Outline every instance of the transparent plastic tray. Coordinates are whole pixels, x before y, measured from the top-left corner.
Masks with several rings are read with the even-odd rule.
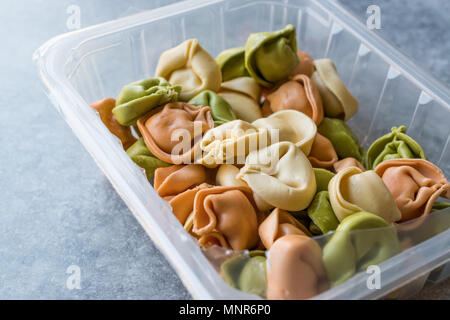
[[[89,103],[108,97],[116,97],[123,85],[139,79],[153,76],[159,56],[163,51],[189,38],[198,38],[201,44],[214,56],[226,48],[244,45],[249,33],[281,29],[288,23],[296,25],[299,47],[317,58],[329,57],[334,61],[341,76],[360,103],[360,111],[348,123],[366,147],[377,137],[389,131],[392,126],[404,124],[408,127],[408,133],[422,145],[429,159],[443,170],[448,178],[450,174],[450,92],[446,87],[362,24],[337,3],[325,0],[294,0],[272,1],[244,0],[195,0],[181,2],[62,35],[50,40],[35,52],[34,57],[49,97],[84,146],[92,156],[143,227],[170,262],[194,298],[213,299],[235,299],[258,298],[228,287],[196,244],[174,217],[168,204],[159,197],[142,172],[123,151],[120,141],[109,132]],[[329,290],[316,297],[320,299],[368,299],[384,297],[390,292],[403,286],[404,298],[420,289],[431,271],[446,263],[429,277],[436,282],[450,276],[450,229],[440,234],[382,263],[382,285],[380,290],[369,290],[366,285],[367,274],[361,273],[339,286]]]

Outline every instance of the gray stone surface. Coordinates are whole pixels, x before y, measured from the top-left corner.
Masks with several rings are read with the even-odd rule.
[[[450,7],[450,1],[442,0],[429,0],[425,1],[415,0],[338,0],[343,4],[365,23],[367,17],[366,10],[369,5],[379,5],[381,12],[381,29],[376,31],[384,38],[391,42],[404,53],[415,60],[417,64],[429,70],[439,79],[448,85],[450,84],[450,67],[449,63],[450,41],[450,34],[448,31],[450,27],[450,21],[449,17]]]
[[[72,4],[80,5],[82,27],[117,18],[132,7],[147,9],[169,1],[71,0],[18,0],[0,2],[0,84],[2,89],[0,96],[0,144],[3,150],[0,160],[0,299],[183,299],[191,297],[163,256],[156,248],[98,168],[46,97],[31,58],[33,51],[49,38],[66,31],[67,7]],[[450,71],[448,59],[450,48],[448,12],[450,8],[449,2],[442,0],[407,0],[389,1],[341,0],[363,20],[368,4],[379,4],[382,11],[382,34],[445,82],[450,84]],[[67,266],[77,264],[81,269],[81,290],[66,289]],[[435,290],[431,287],[417,298],[447,298],[450,286],[447,280]]]

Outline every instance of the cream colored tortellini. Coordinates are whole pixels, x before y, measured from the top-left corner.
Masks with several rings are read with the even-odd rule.
[[[270,205],[284,210],[293,211],[299,211],[305,209],[309,205],[313,198],[316,191],[316,182],[314,173],[311,164],[303,152],[291,142],[283,141],[270,146],[250,153],[246,158],[245,165],[240,171],[237,177],[245,181],[252,190],[254,194]]]
[[[222,164],[217,171],[216,176],[216,184],[220,186],[224,186],[228,187],[235,186],[248,186],[245,182],[241,180],[236,178],[236,177],[239,173],[239,168],[233,165],[229,164]]]
[[[248,122],[252,122],[262,117],[262,115],[259,103],[261,92],[260,86],[258,84],[252,77],[240,77],[222,83],[218,94],[227,101],[230,105],[237,118]]]
[[[202,91],[209,89],[216,92],[219,90],[222,79],[221,70],[213,57],[205,50],[200,45],[198,39],[190,39],[183,42],[179,45],[162,53],[158,62],[156,70],[156,76],[164,78],[173,85],[179,85],[183,88],[178,98],[182,101],[187,101]]]
[[[273,132],[272,130],[278,130],[279,137],[279,141],[289,141],[293,143],[303,151],[307,155],[309,155],[317,132],[317,128],[313,120],[303,113],[295,110],[281,110],[265,118],[258,119],[251,124],[258,128],[265,128],[271,131],[272,136],[274,141]]]
[[[234,165],[228,164],[222,164],[217,171],[216,176],[216,184],[229,187],[234,186],[244,186],[248,187],[247,183],[242,180],[237,178],[240,171],[238,167]],[[257,207],[261,211],[265,211],[272,210],[273,206],[264,201],[261,197],[254,193],[253,192],[253,197]]]
[[[314,61],[315,71],[311,78],[314,83],[318,88],[321,96],[326,117],[340,118],[346,121],[352,117],[358,110],[358,102],[345,86],[338,74],[335,66],[332,60],[328,59],[318,59]]]
[[[246,156],[252,151],[262,149],[274,143],[282,141],[287,141],[292,142],[295,146],[300,148],[306,155],[310,153],[315,136],[317,132],[317,128],[313,120],[301,112],[294,110],[283,110],[273,114],[266,118],[262,118],[251,123],[241,120],[234,120],[206,132],[200,144],[202,152],[201,158],[197,159],[197,163],[213,168],[221,164],[244,164]]]
[[[378,215],[389,223],[397,221],[401,218],[401,213],[396,204],[389,190],[386,186],[383,181],[375,172],[371,170],[363,172],[362,170],[356,167],[348,167],[338,172],[331,180],[329,184],[329,190],[330,202],[337,218],[341,221],[346,217],[356,212],[365,211]]]
[[[200,158],[196,159],[196,162],[210,168],[214,168],[221,164],[244,164],[246,156],[252,151],[267,146],[271,144],[269,130],[265,129],[259,129],[247,122],[240,120],[233,120],[213,129],[207,131],[200,142],[200,147],[202,154]]]

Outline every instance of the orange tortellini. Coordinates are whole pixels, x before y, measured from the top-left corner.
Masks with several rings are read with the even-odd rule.
[[[310,236],[311,235],[308,229],[291,215],[285,211],[277,208],[272,211],[272,213],[259,225],[259,235],[263,244],[266,249],[270,249],[273,244],[277,239],[289,234],[293,234],[304,235]]]
[[[212,117],[210,106],[195,106],[181,102],[167,104],[161,109],[157,109],[156,112],[152,112],[137,121],[139,129],[143,136],[145,143],[148,148],[155,156],[164,161],[172,164],[189,163],[193,161],[200,144],[199,138],[209,130],[214,127],[214,121]]]
[[[159,195],[171,205],[174,214],[180,222],[182,224],[184,224],[193,210],[194,199],[198,191],[210,187],[207,181],[208,176],[206,170],[200,165],[191,164],[189,165],[176,165],[168,167],[155,169],[154,186]]]
[[[393,159],[381,162],[375,169],[375,173],[379,175],[391,193],[401,213],[401,218],[398,222],[402,222],[421,217],[428,214],[431,210],[434,202],[440,196],[450,198],[450,184],[441,170],[429,161],[422,159]]]
[[[319,245],[315,240],[303,235],[295,234],[288,234],[278,239],[270,248],[267,263],[267,299],[284,299],[288,300],[297,299],[308,299],[324,291],[328,288],[327,277],[322,261],[322,251]]]
[[[258,214],[256,206],[253,199],[251,190],[247,187],[214,187],[200,190],[195,197],[194,205],[193,232],[199,236],[211,236],[211,233],[217,233],[216,237],[223,237],[222,240],[228,246],[234,250],[241,250],[254,248],[258,243]]]
[[[290,109],[302,112],[312,119],[318,126],[323,118],[323,110],[322,101],[318,90],[315,85],[308,76],[300,74],[295,76],[290,80],[284,83],[276,90],[268,95],[267,96],[263,107],[266,111],[264,112],[277,112],[277,111]]]
[[[125,150],[129,148],[132,144],[136,142],[137,140],[132,134],[130,127],[127,127],[120,124],[115,117],[112,111],[115,107],[116,103],[115,99],[111,98],[107,98],[100,101],[90,104],[99,114],[101,120],[108,129],[113,134],[120,139],[122,145]]]

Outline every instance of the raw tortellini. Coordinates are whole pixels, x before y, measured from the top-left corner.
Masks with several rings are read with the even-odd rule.
[[[170,166],[171,165],[161,160],[156,157],[150,152],[146,146],[143,138],[141,138],[126,150],[128,155],[137,165],[145,170],[146,175],[148,179],[153,179],[154,173],[157,168]]]
[[[245,166],[240,170],[238,177],[246,182],[256,195],[271,206],[290,211],[299,211],[304,209],[309,205],[313,198],[316,191],[316,184],[314,172],[308,160],[302,151],[291,142],[283,141],[253,152],[248,155],[245,162]]]
[[[400,222],[406,221],[427,215],[431,210],[436,199],[440,196],[450,198],[450,184],[441,170],[429,161],[421,159],[394,159],[384,161],[375,168],[375,172],[379,175],[393,196],[397,205],[401,212],[401,217]]]
[[[309,216],[314,224],[324,234],[334,230],[338,227],[339,221],[336,217],[330,203],[329,195],[328,191],[321,191],[316,194],[312,202],[307,211]]]
[[[356,159],[351,157],[348,157],[334,163],[333,166],[335,172],[338,172],[346,168],[351,167],[356,167],[362,170],[363,171],[365,171],[365,169],[361,163],[357,160]]]
[[[260,84],[267,87],[271,87],[280,81],[288,77],[291,72],[295,69],[299,62],[297,55],[297,45],[295,27],[291,25],[287,25],[284,29],[272,32],[266,32],[254,33],[250,35],[247,41],[245,49],[245,66],[250,75]]]
[[[179,45],[164,52],[161,55],[156,68],[156,76],[166,78],[171,84],[181,86],[182,90],[179,96],[181,101],[187,101],[199,93],[208,89],[216,92],[219,90],[222,79],[221,71],[218,65],[214,59],[208,52],[201,47],[197,39],[189,39]]]
[[[353,133],[350,129],[345,123],[345,122],[339,119],[334,119],[325,117],[321,123],[318,128],[318,132],[325,137],[330,140],[339,158],[343,158],[352,157],[359,161],[361,161],[363,157],[363,151],[359,144],[357,137]]]
[[[291,215],[285,211],[278,208],[275,208],[272,212],[260,225],[258,230],[260,238],[265,248],[269,249],[277,239],[282,237],[288,234],[292,234],[305,235],[310,236],[309,231],[297,220]]]
[[[112,98],[107,98],[100,101],[91,104],[91,107],[98,111],[101,120],[111,133],[120,139],[122,145],[125,150],[129,148],[132,144],[136,142],[136,138],[132,135],[130,127],[122,126],[116,119],[112,112],[115,107],[116,101]]]
[[[229,121],[235,120],[236,116],[227,101],[214,92],[210,90],[205,90],[197,95],[188,102],[190,104],[200,106],[209,106],[211,109],[211,113],[214,120],[215,126],[219,126]]]
[[[330,140],[318,133],[317,133],[313,142],[312,146],[311,151],[308,156],[308,158],[314,168],[323,168],[328,169],[332,168],[337,161],[338,161],[338,157],[336,152]]]
[[[213,168],[221,164],[243,164],[248,153],[270,144],[270,134],[268,129],[259,129],[247,122],[240,120],[234,120],[208,131],[203,137],[200,143],[200,147],[202,152],[202,157],[196,161],[205,166]]]
[[[231,286],[242,291],[258,295],[265,298],[266,286],[266,261],[265,252],[261,250],[254,250],[246,254],[238,254],[226,260],[221,264],[220,269],[221,274],[224,280]]]
[[[381,178],[373,171],[368,171],[364,172],[360,169],[356,167],[349,167],[338,172],[331,180],[329,184],[329,190],[330,202],[337,218],[341,221],[346,217],[360,211],[368,211],[381,217],[389,223],[397,221],[401,219],[401,214],[390,192]]]
[[[278,141],[288,141],[293,143],[303,151],[308,156],[310,152],[317,132],[317,128],[313,120],[301,112],[293,110],[281,110],[265,118],[258,119],[252,123],[255,127],[267,129],[271,132],[272,140],[277,140],[274,135],[277,131],[278,135]]]
[[[241,250],[254,248],[258,242],[258,213],[253,199],[251,190],[247,187],[214,187],[201,190],[197,193],[194,202],[194,214],[193,227],[192,231],[199,236],[207,235],[212,232],[217,232],[223,236],[230,248],[237,251]]]
[[[250,123],[240,120],[236,120],[228,122],[207,132],[204,136],[201,142],[200,147],[203,152],[202,157],[198,162],[208,167],[215,167],[221,164],[243,164],[247,155],[254,150],[259,150],[279,141],[288,141],[293,143],[302,150],[305,154],[309,154],[317,131],[315,123],[308,117],[302,113],[294,110],[282,110],[266,118],[262,118]]]
[[[222,83],[218,94],[227,101],[230,105],[237,118],[248,122],[252,122],[262,117],[262,115],[259,103],[261,91],[260,87],[256,81],[250,77],[240,77]]]
[[[205,168],[199,165],[190,164],[188,165],[176,165],[169,167],[156,169],[154,183],[154,187],[158,194],[171,205],[174,214],[180,222],[181,224],[185,224],[186,220],[193,210],[194,198],[198,191],[210,187],[207,183],[207,174]]]
[[[349,120],[358,110],[358,102],[348,90],[342,81],[338,74],[334,63],[329,59],[318,59],[314,61],[315,71],[311,78],[312,80],[319,89],[323,104],[325,115],[328,117],[343,119],[345,121]]]
[[[351,277],[357,272],[365,270],[371,265],[376,265],[396,254],[399,252],[399,245],[395,229],[387,227],[390,226],[385,220],[378,216],[367,212],[358,212],[348,216],[342,220],[332,237],[325,246],[323,250],[323,262],[331,285],[335,286],[345,281]],[[372,230],[363,230],[365,229],[374,229]]]
[[[195,106],[181,102],[166,104],[163,109],[148,114],[144,117],[139,119],[138,124],[139,129],[143,136],[146,145],[151,152],[160,159],[166,162],[174,164],[187,163],[192,163],[195,156],[199,153],[200,137],[210,129],[214,127],[214,123],[209,106]]]
[[[328,170],[321,168],[313,168],[313,169],[315,176],[317,188],[317,192],[323,191],[327,191],[328,190],[328,186],[330,181],[335,175],[334,173]]]
[[[192,233],[193,215],[194,214],[190,215],[188,220],[185,224],[185,229],[195,236],[198,237],[198,245],[203,248],[208,248],[214,246],[222,247],[223,248],[227,249],[231,249],[230,246],[222,233],[215,231],[203,234],[199,238],[196,234]],[[190,221],[190,220],[192,216],[192,221]]]
[[[435,202],[432,207],[431,212],[436,211],[443,210],[449,208],[450,208],[450,202],[445,202],[441,201],[443,202]]]
[[[322,251],[318,243],[313,239],[303,235],[293,234],[288,234],[276,240],[269,250],[267,262],[267,299],[308,299],[324,291],[328,288],[327,278],[321,257]]]
[[[290,109],[299,111],[305,114],[313,120],[318,126],[323,119],[323,111],[322,102],[319,91],[311,80],[305,75],[297,75],[290,80],[284,83],[273,92],[267,95],[263,108],[272,112],[276,112],[282,110]]]
[[[234,165],[228,164],[222,164],[217,171],[216,176],[216,183],[221,186],[244,186],[248,187],[247,183],[241,179],[237,178],[240,172],[239,168]],[[257,207],[261,211],[266,211],[272,209],[272,206],[259,197],[257,194],[253,193],[253,197]]]
[[[377,165],[386,160],[401,158],[417,158],[426,159],[424,151],[418,143],[406,134],[406,126],[401,126],[391,128],[391,133],[386,134],[372,143],[367,152],[366,161],[366,165],[368,169],[374,169]]]
[[[296,68],[292,71],[291,76],[292,77],[297,76],[295,75],[303,74],[309,77],[311,77],[314,71],[314,68],[313,59],[307,52],[299,50],[297,50],[297,54],[299,61],[299,62]]]
[[[234,48],[227,49],[221,52],[215,59],[221,70],[222,78],[224,82],[240,77],[245,77],[249,75],[249,74],[245,67],[245,47],[238,47]]]
[[[139,118],[143,116],[148,112],[157,107],[167,103],[177,101],[181,90],[181,86],[174,86],[162,78],[151,78],[134,82],[123,87],[116,102],[116,106],[112,111],[118,122],[123,125],[134,125]]]
[[[241,180],[236,178],[236,177],[239,173],[240,169],[235,166],[230,164],[222,164],[217,171],[216,176],[216,184],[220,186],[248,186],[245,182]]]

